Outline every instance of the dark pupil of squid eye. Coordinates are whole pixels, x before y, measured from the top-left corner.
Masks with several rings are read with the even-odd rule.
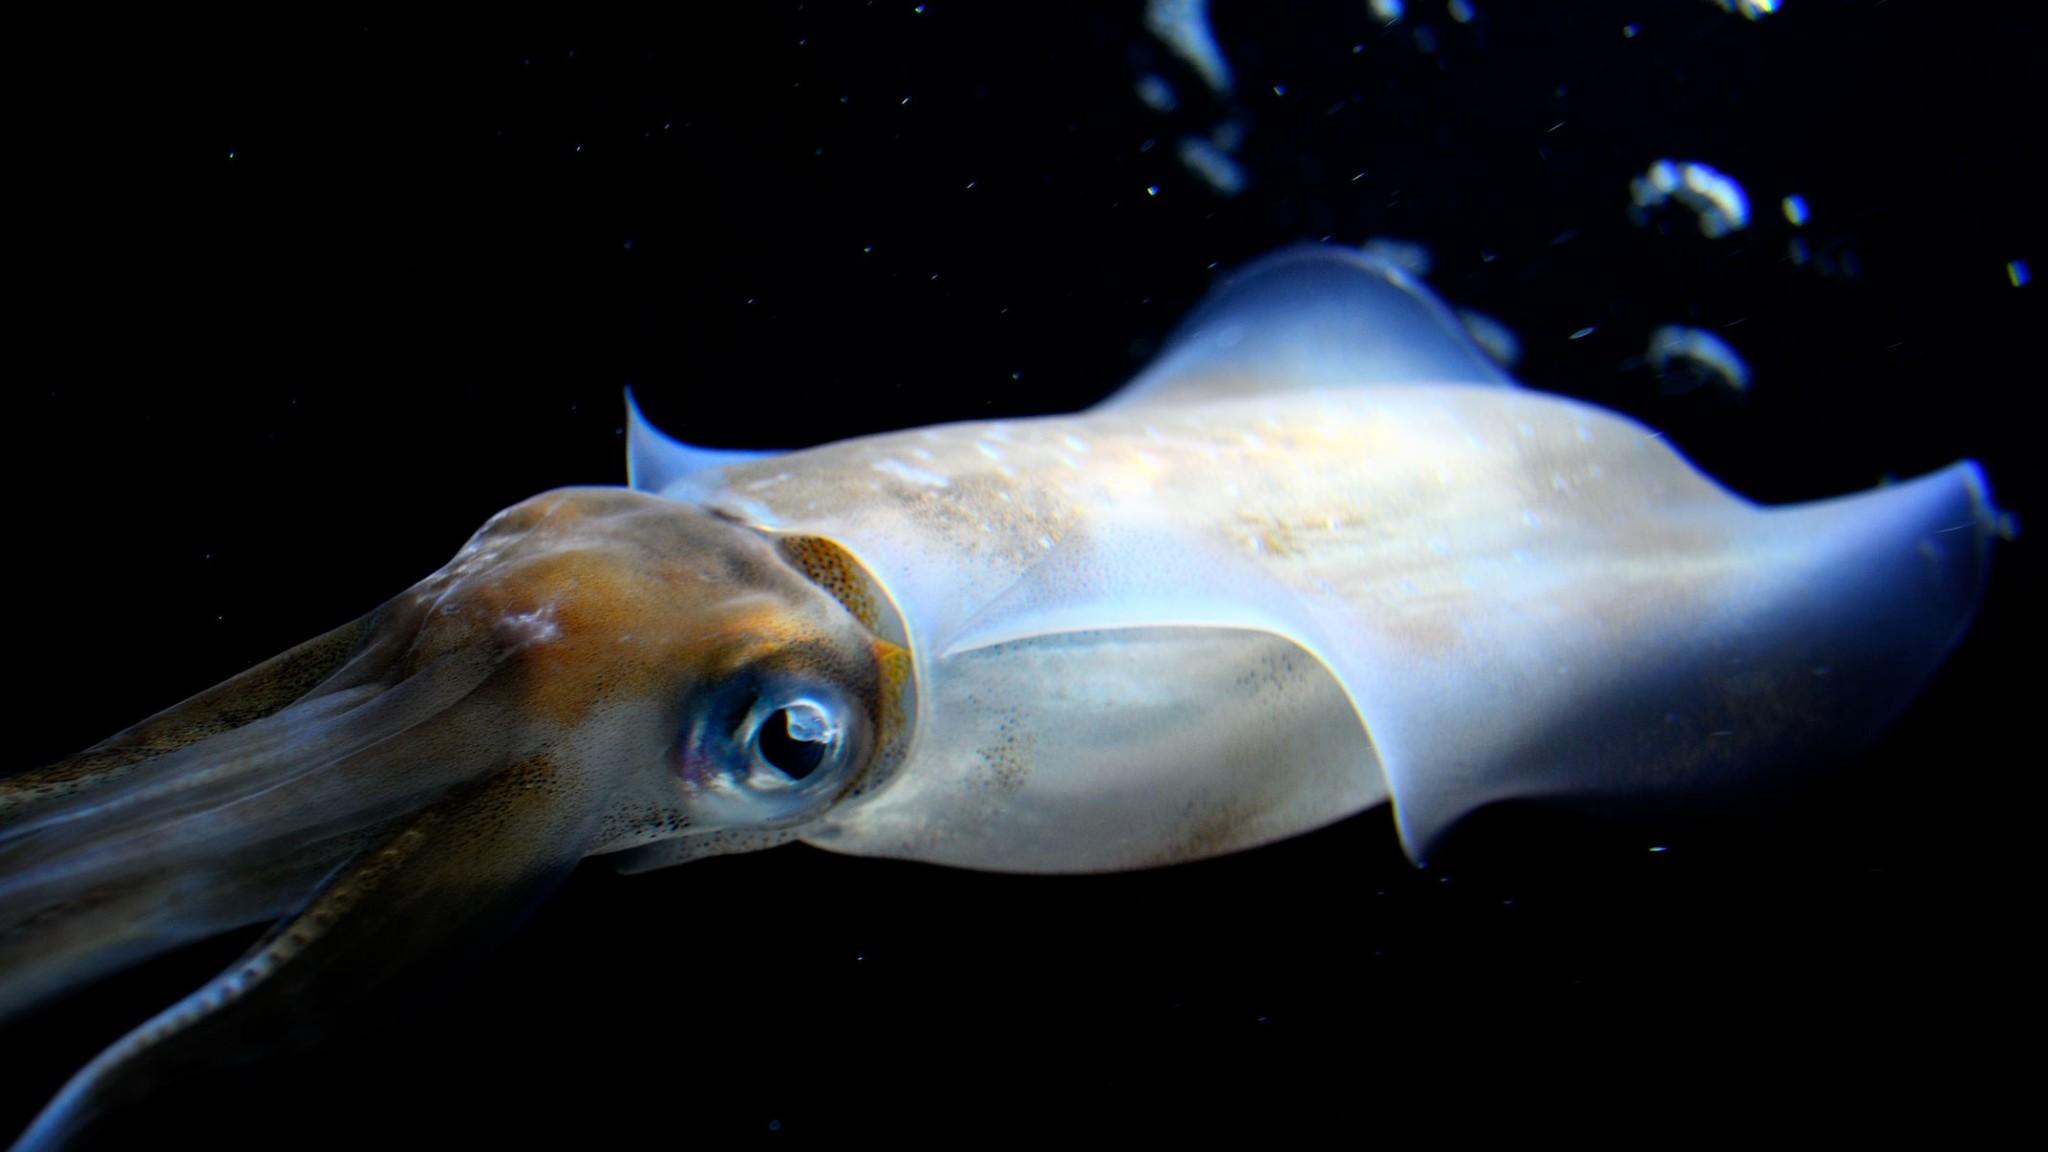
[[[765,761],[794,780],[803,780],[820,766],[828,750],[825,742],[800,740],[791,734],[789,728],[790,708],[777,710],[762,726],[758,738],[759,751]]]

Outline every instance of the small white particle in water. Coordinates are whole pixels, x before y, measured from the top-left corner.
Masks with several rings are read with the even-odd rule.
[[[1810,218],[1810,210],[1804,198],[1798,195],[1787,195],[1781,202],[1781,209],[1786,220],[1796,227],[1804,226]]]
[[[1159,186],[1155,184],[1147,186],[1145,190],[1148,197],[1156,197],[1159,191]]]
[[[2009,282],[2015,288],[2024,286],[2030,282],[2030,270],[2027,260],[2016,259],[2007,263],[2006,270]]]
[[[1631,23],[1623,26],[1622,31],[1623,38],[1633,39],[1638,35],[1639,29],[1636,24]]]
[[[1448,14],[1453,21],[1462,24],[1469,24],[1474,18],[1475,13],[1468,0],[1449,0],[1448,7]]]
[[[1369,0],[1369,7],[1374,16],[1383,23],[1389,24],[1399,21],[1404,13],[1404,0]]]
[[[1572,332],[1567,339],[1575,341],[1582,339],[1593,334],[1597,331],[1597,326],[1587,326]]]

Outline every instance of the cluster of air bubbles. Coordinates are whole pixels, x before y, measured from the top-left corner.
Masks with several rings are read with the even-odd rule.
[[[1215,38],[1208,19],[1207,0],[1148,0],[1144,19],[1149,32],[1198,75],[1214,96],[1227,102],[1233,99],[1234,82],[1231,68]],[[1206,135],[1186,134],[1177,142],[1176,153],[1183,166],[1223,198],[1235,197],[1248,182],[1244,168],[1232,155],[1242,143],[1243,128],[1235,119],[1225,119]],[[1171,84],[1161,76],[1148,72],[1137,79],[1136,90],[1141,103],[1161,115],[1174,112],[1181,103]],[[1157,185],[1150,185],[1147,194],[1157,195]]]
[[[1795,229],[1804,229],[1811,218],[1811,209],[1802,195],[1786,195],[1781,201],[1781,212],[1786,221]],[[1804,267],[1812,257],[1811,246],[1804,234],[1795,235],[1788,241],[1787,254],[1791,264]]]
[[[1362,246],[1364,252],[1375,259],[1403,270],[1416,277],[1427,277],[1433,268],[1433,256],[1427,247],[1417,242],[1384,237],[1375,237],[1367,240]]]
[[[1163,78],[1155,74],[1148,73],[1140,77],[1136,85],[1136,91],[1140,101],[1153,110],[1163,114],[1172,112],[1178,105],[1178,100],[1170,84]]]
[[[1233,79],[1230,67],[1217,43],[1208,21],[1207,0],[1148,0],[1145,19],[1148,30],[1198,73],[1209,87],[1220,96],[1232,91]]]
[[[1177,145],[1179,159],[1192,172],[1223,197],[1234,197],[1245,188],[1246,176],[1242,166],[1224,149],[1211,140],[1196,136],[1186,136]]]
[[[1513,368],[1521,358],[1521,343],[1515,333],[1499,320],[1477,311],[1465,309],[1457,311],[1457,318],[1473,341],[1490,357],[1504,367]]]
[[[1678,325],[1664,325],[1651,334],[1646,359],[1662,381],[1663,390],[1669,395],[1690,392],[1704,385],[1713,384],[1737,392],[1747,391],[1751,382],[1748,364],[1724,340],[1702,329]]]
[[[1749,195],[1737,179],[1703,162],[1659,158],[1629,184],[1631,220],[1643,227],[1668,211],[1685,210],[1706,238],[1723,238],[1752,226]],[[1667,394],[1687,393],[1711,385],[1737,394],[1749,390],[1750,367],[1724,339],[1701,328],[1671,324],[1654,329],[1645,356]],[[1234,104],[1233,72],[1209,24],[1208,0],[1146,0],[1145,21],[1148,31],[1201,79],[1213,96]],[[1220,196],[1233,198],[1244,190],[1248,177],[1236,154],[1242,142],[1242,120],[1229,112],[1208,134],[1188,133],[1178,139],[1175,152],[1181,164]],[[1521,358],[1521,343],[1514,332],[1494,317],[1463,309],[1456,316],[1476,345],[1498,363],[1511,367]],[[1418,278],[1429,276],[1434,262],[1429,248],[1413,241],[1376,237],[1362,245],[1368,255]],[[1779,200],[1779,211],[1794,231],[1789,254],[1795,265],[1818,259],[1806,237],[1812,211],[1804,197],[1793,193]],[[1136,95],[1145,106],[1163,116],[1180,110],[1183,102],[1170,81],[1149,70],[1136,79]],[[1754,22],[1783,9],[1782,0],[1712,0],[1718,7]],[[1392,26],[1410,16],[1405,0],[1366,0],[1369,14],[1381,26]],[[1473,0],[1444,0],[1447,17],[1458,25],[1477,19]],[[2005,270],[2014,287],[2026,284],[2031,274],[2024,261],[2014,260]],[[1418,37],[1417,48],[1429,52],[1434,40]],[[1573,334],[1575,340],[1593,332],[1589,327]],[[1623,35],[1635,36],[1638,27],[1630,24]],[[1844,253],[1839,260],[1853,262],[1853,253]]]
[[[1639,224],[1647,223],[1651,213],[1663,205],[1674,201],[1693,211],[1702,234],[1715,239],[1746,228],[1751,220],[1747,194],[1736,180],[1705,163],[1661,159],[1652,164],[1645,174],[1630,180],[1631,216]]]
[[[1793,194],[1781,198],[1780,207],[1783,218],[1795,231],[1787,241],[1787,259],[1794,266],[1806,268],[1823,276],[1856,279],[1862,275],[1861,260],[1855,248],[1842,238],[1824,239],[1810,238],[1808,227],[1814,217],[1813,210],[1803,195]]]
[[[1782,0],[1712,0],[1716,5],[1725,11],[1740,15],[1752,21],[1757,21],[1782,9],[1783,5]]]

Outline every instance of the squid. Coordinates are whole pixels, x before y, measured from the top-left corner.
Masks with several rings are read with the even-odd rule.
[[[316,1037],[452,957],[486,948],[587,856],[632,873],[788,843],[995,872],[1078,873],[1157,867],[1253,848],[1389,804],[1403,849],[1421,863],[1465,814],[1501,800],[1550,800],[1615,811],[1716,799],[1855,755],[1905,709],[1972,622],[2001,520],[1974,461],[1856,495],[1764,508],[1715,484],[1658,434],[1609,410],[1518,386],[1475,346],[1443,304],[1405,272],[1361,252],[1320,245],[1281,251],[1226,279],[1137,378],[1105,402],[1073,415],[920,428],[783,453],[708,451],[663,436],[628,399],[628,485],[548,491],[498,513],[443,567],[381,606],[59,763],[0,779],[0,1021],[181,944],[267,921],[274,924],[234,965],[101,1052],[38,1116],[16,1147],[59,1148],[228,1052]]]

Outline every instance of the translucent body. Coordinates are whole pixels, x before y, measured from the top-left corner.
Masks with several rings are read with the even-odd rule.
[[[827,536],[857,556],[894,600],[916,661],[920,703],[914,747],[889,784],[803,831],[822,847],[996,869],[1083,870],[1161,863],[1243,847],[1314,827],[1391,797],[1410,853],[1419,856],[1461,815],[1494,799],[1555,796],[1644,797],[1739,786],[1772,768],[1854,747],[1875,735],[1936,666],[1973,614],[1994,519],[1973,463],[1860,497],[1762,509],[1712,484],[1655,433],[1600,408],[1509,386],[1439,304],[1402,275],[1369,259],[1320,248],[1279,256],[1223,290],[1139,381],[1103,407],[1075,416],[926,428],[662,477],[661,491],[773,532]],[[1277,679],[1275,637],[1304,659]]]

